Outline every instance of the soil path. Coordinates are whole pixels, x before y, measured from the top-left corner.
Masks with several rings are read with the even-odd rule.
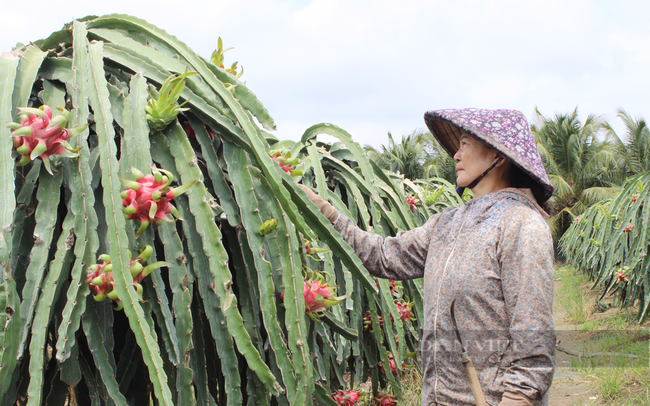
[[[602,404],[595,389],[582,379],[583,374],[579,371],[571,367],[571,360],[572,356],[558,351],[556,354],[556,371],[550,393],[549,406],[582,406]],[[576,331],[576,325],[568,324],[565,320],[566,314],[563,308],[558,302],[558,297],[556,293],[554,307],[554,318],[556,329],[561,346],[568,349],[582,351],[582,343],[573,339],[574,335],[566,332]],[[559,292],[560,282],[555,281],[555,292]]]

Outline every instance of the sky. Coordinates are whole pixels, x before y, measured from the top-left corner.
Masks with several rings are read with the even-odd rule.
[[[26,43],[44,38],[75,18],[112,13],[132,14],[160,27],[189,45],[195,51],[208,59],[221,36],[225,47],[235,47],[225,54],[226,66],[237,60],[245,69],[242,78],[267,108],[277,124],[277,138],[298,140],[309,126],[326,121],[347,130],[359,144],[377,147],[388,144],[388,131],[397,139],[425,127],[423,116],[426,111],[447,108],[503,108],[520,110],[534,123],[535,108],[548,117],[577,111],[583,122],[590,113],[604,117],[622,137],[625,132],[617,113],[621,108],[634,117],[650,119],[650,26],[646,20],[650,12],[649,1],[547,0],[543,1],[485,0],[311,0],[194,0],[149,2],[114,0],[110,2],[66,1],[64,8],[42,0],[32,0],[27,7],[18,7],[15,2],[0,0],[0,51],[9,51],[19,42]]]

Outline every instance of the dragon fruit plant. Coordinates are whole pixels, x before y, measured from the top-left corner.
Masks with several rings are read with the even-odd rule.
[[[559,242],[559,246],[572,266],[587,275],[598,288],[602,297],[609,295],[613,296],[621,307],[626,309],[633,305],[638,311],[638,323],[646,320],[650,311],[650,290],[646,288],[650,270],[650,235],[644,227],[640,227],[650,216],[650,206],[643,203],[650,195],[650,173],[629,178],[613,198],[594,205],[576,217]]]
[[[330,393],[346,384],[337,377],[350,376],[351,382],[374,380],[373,386],[400,396],[400,382],[375,368],[380,361],[389,366],[388,352],[397,364],[418,349],[422,326],[422,281],[375,282],[354,252],[298,186],[298,182],[312,188],[361,227],[385,237],[419,226],[442,205],[460,203],[452,187],[445,188],[434,206],[410,210],[404,197],[420,195],[419,186],[372,164],[350,134],[333,124],[317,124],[307,129],[299,141],[279,140],[274,136],[275,122],[258,97],[239,79],[238,64],[225,63],[222,43],[216,53],[216,63],[195,53],[178,38],[138,18],[117,14],[79,18],[43,40],[28,39],[0,57],[0,124],[0,150],[0,310],[0,325],[0,404],[105,404],[143,406],[277,404],[302,406],[316,401],[331,404]],[[318,142],[319,134],[333,136],[336,142]]]
[[[19,108],[21,123],[9,122],[8,126],[12,128],[13,150],[19,153],[22,157],[16,165],[23,166],[37,158],[41,160],[48,172],[52,173],[50,160],[57,156],[72,158],[78,156],[78,152],[81,148],[74,148],[67,142],[73,137],[86,130],[87,124],[71,129],[66,129],[69,114],[67,110],[61,109],[61,114],[53,117],[51,108],[45,104],[36,109],[27,107]]]
[[[174,176],[168,171],[154,167],[151,168],[152,174],[146,176],[134,166],[131,171],[135,177],[135,181],[119,178],[123,185],[128,188],[121,193],[124,214],[126,219],[139,221],[139,226],[135,237],[139,237],[146,229],[151,221],[159,226],[163,221],[168,222],[175,221],[167,215],[171,214],[177,218],[182,218],[179,212],[169,201],[186,192],[194,185],[195,181],[189,182],[176,188],[169,188]]]

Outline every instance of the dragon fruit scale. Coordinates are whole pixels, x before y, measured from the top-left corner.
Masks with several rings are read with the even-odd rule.
[[[145,175],[136,168],[131,168],[136,180],[134,181],[122,178],[119,180],[128,188],[121,193],[123,205],[123,212],[126,218],[139,221],[140,226],[135,234],[138,238],[146,229],[151,221],[160,225],[163,221],[170,222],[175,221],[167,215],[171,214],[177,218],[181,218],[180,214],[170,202],[174,198],[188,191],[196,181],[189,182],[176,188],[168,188],[173,179],[172,173],[152,166],[152,175]]]
[[[21,124],[11,122],[6,124],[14,130],[11,134],[13,138],[13,150],[22,155],[17,165],[22,167],[37,158],[41,159],[48,172],[52,173],[50,160],[55,156],[72,157],[77,157],[81,147],[73,149],[68,140],[84,131],[88,125],[79,126],[73,129],[66,129],[69,114],[68,110],[60,109],[61,113],[53,117],[51,107],[44,105],[38,108],[18,108],[21,112],[20,116],[22,120]]]

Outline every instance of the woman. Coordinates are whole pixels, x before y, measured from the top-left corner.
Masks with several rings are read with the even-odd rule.
[[[545,220],[548,216],[541,206],[553,192],[525,117],[518,111],[500,110],[461,109],[431,111],[425,114],[425,120],[432,134],[457,163],[457,182],[460,194],[467,186],[473,190],[474,198],[463,206],[448,209],[431,217],[424,226],[385,239],[361,230],[310,190],[308,195],[352,247],[372,275],[399,280],[424,277],[424,332],[422,340],[423,375],[422,405],[473,405],[474,401],[460,359],[460,352],[450,313],[450,304],[455,298],[455,315],[462,339],[475,363],[487,404],[505,406],[548,405],[547,393],[554,373],[555,337],[552,313],[553,289],[553,251],[551,235]]]

